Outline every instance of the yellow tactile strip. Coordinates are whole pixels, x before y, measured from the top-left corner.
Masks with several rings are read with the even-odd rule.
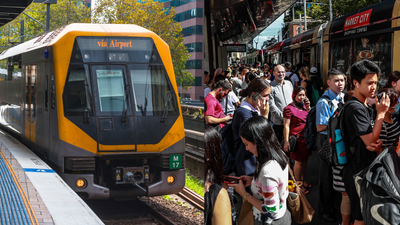
[[[32,224],[47,225],[54,225],[54,222],[46,206],[38,193],[21,166],[8,149],[3,145],[0,150],[4,155],[10,163],[17,177],[22,188],[25,192],[30,202],[31,210],[33,210],[35,219],[34,219],[36,223]]]

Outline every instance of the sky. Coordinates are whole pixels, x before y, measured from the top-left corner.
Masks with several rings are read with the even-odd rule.
[[[255,41],[258,41],[257,48],[258,49],[260,49],[264,41],[268,40],[274,36],[276,37],[278,33],[278,31],[284,26],[282,26],[284,15],[283,13],[279,18],[278,18],[262,32],[257,36],[255,38],[253,41],[253,46],[256,47]]]

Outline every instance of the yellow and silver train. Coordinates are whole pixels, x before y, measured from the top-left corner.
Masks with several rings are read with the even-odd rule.
[[[71,24],[4,51],[0,55],[0,119],[1,127],[15,136],[26,145],[42,155],[50,161],[55,169],[70,186],[74,190],[84,198],[91,199],[113,199],[133,198],[137,196],[154,196],[180,192],[185,184],[184,156],[185,142],[184,126],[169,46],[154,33],[136,25],[100,24]]]

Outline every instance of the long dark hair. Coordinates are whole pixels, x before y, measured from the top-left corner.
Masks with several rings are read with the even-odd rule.
[[[257,92],[261,93],[262,92],[266,89],[270,88],[270,86],[269,82],[264,79],[260,78],[255,78],[248,84],[247,88],[240,91],[239,95],[242,97],[250,97],[252,94],[252,92]]]
[[[393,82],[397,82],[400,78],[400,72],[398,71],[393,71],[389,76],[388,80],[385,87],[389,88],[393,88],[392,83]]]
[[[255,144],[257,149],[258,156],[256,157],[257,163],[255,174],[255,178],[257,181],[260,170],[263,164],[270,160],[276,160],[283,170],[285,169],[288,163],[288,159],[283,151],[279,142],[269,122],[265,117],[261,116],[256,116],[250,118],[242,124],[239,131],[239,135],[246,140]]]
[[[220,134],[216,129],[211,126],[206,124],[205,127],[204,137],[205,143],[205,155],[204,162],[205,180],[211,183],[220,184],[222,183],[223,169],[223,163],[221,147],[221,142],[222,138]]]
[[[300,91],[304,91],[306,96],[307,94],[307,92],[305,88],[301,86],[296,86],[298,87],[294,88],[294,90],[292,94],[292,99],[294,103],[295,101],[295,99],[298,94]]]

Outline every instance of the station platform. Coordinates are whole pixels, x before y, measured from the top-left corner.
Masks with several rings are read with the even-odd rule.
[[[0,130],[0,224],[17,224],[48,225],[53,224],[60,225],[83,224],[85,225],[104,224],[97,216],[75,192],[63,181],[59,175],[29,149],[10,135]]]

